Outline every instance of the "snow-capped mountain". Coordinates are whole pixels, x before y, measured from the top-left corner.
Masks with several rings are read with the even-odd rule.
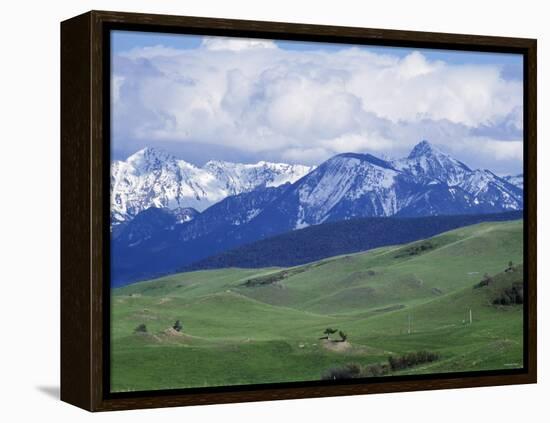
[[[255,164],[243,164],[215,161],[208,162],[202,168],[178,159],[165,152],[151,148],[146,148],[134,154],[124,161],[114,161],[111,166],[111,220],[114,225],[129,220],[142,211],[152,207],[173,209],[182,209],[191,208],[199,212],[227,197],[262,187],[276,186],[294,182],[309,172],[312,167],[279,163],[260,162]],[[184,220],[193,218],[194,213],[186,215]]]
[[[136,214],[135,218],[113,227],[112,251],[118,258],[112,265],[114,283],[123,283],[173,272],[206,257],[253,242],[319,224],[365,217],[411,217],[449,215],[484,215],[523,209],[523,189],[485,169],[473,170],[424,141],[414,148],[407,158],[396,160],[384,160],[369,154],[345,153],[332,157],[315,168],[266,163],[247,165],[210,162],[199,168],[154,151],[143,151],[125,161],[112,164],[121,167],[113,178],[113,202],[121,207],[115,211],[123,218]],[[184,204],[198,206],[200,213],[194,208],[179,209]]]
[[[330,218],[339,218],[344,219],[360,215],[385,216],[396,214],[399,210],[399,199],[395,187],[399,179],[407,179],[389,163],[368,154],[363,155],[351,153],[346,153],[334,157],[325,162],[308,177],[301,179],[294,190],[294,195],[290,195],[298,206],[297,210],[296,229],[312,224],[321,223]]]
[[[523,190],[524,184],[524,179],[523,174],[520,174],[516,175],[506,176],[502,178],[511,184]]]
[[[472,170],[463,163],[442,152],[433,146],[428,141],[424,140],[415,146],[407,158],[391,161],[393,167],[417,178],[421,181],[425,181],[429,182],[434,180],[453,186],[459,185]]]
[[[499,177],[487,169],[482,170],[475,170],[466,176],[460,185],[471,197],[474,204],[477,207],[481,206],[485,209],[490,208],[496,208],[507,211],[512,210],[519,210],[523,208],[523,187],[520,188],[508,182],[503,178]]]
[[[210,161],[205,164],[204,169],[214,175],[224,188],[232,195],[253,190],[260,186],[271,187],[276,187],[288,183],[292,183],[306,174],[314,168],[302,165],[293,165],[282,163],[273,163],[262,161],[255,164],[244,164],[219,161]]]
[[[408,158],[391,161],[386,161],[367,154],[344,153],[331,158],[292,185],[283,197],[273,203],[269,215],[261,225],[268,225],[267,220],[285,222],[286,230],[297,229],[329,221],[344,220],[356,217],[405,216],[419,216],[449,214],[472,214],[519,210],[523,208],[523,191],[487,170],[471,170],[468,166],[440,151],[425,140],[415,146]]]

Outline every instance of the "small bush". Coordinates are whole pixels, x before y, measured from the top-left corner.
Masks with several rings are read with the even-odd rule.
[[[147,333],[147,328],[145,324],[144,323],[140,323],[135,329],[134,332],[137,333]]]
[[[389,366],[385,364],[374,364],[365,368],[363,373],[363,377],[378,377],[386,375],[389,371]]]
[[[493,281],[491,277],[488,273],[485,273],[483,278],[478,284],[474,285],[474,289],[480,288],[490,285]]]
[[[361,377],[362,370],[360,365],[353,363],[349,363],[341,367],[335,367],[330,369],[323,373],[322,380],[343,380]]]
[[[178,332],[180,332],[183,328],[182,324],[181,324],[180,320],[176,320],[176,321],[173,326],[173,329],[177,331]]]
[[[327,328],[326,328],[323,333],[326,336],[324,336],[318,339],[322,340],[325,339],[329,340],[330,339],[330,335],[334,334],[339,331],[337,330],[339,329]]]
[[[366,367],[363,367],[355,363],[349,363],[343,366],[330,368],[321,375],[322,380],[343,380],[357,378],[380,377],[387,375],[392,371],[396,371],[412,367],[419,364],[432,362],[438,360],[440,357],[438,353],[426,351],[420,351],[418,352],[408,353],[402,356],[396,357],[392,356],[388,357],[388,364],[373,364]]]

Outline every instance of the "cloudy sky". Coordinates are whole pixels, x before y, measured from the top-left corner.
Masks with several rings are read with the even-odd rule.
[[[155,146],[171,151],[182,158],[199,165],[210,159],[249,162],[263,160],[315,164],[341,152],[369,152],[378,156],[399,157],[406,156],[413,146],[424,138],[472,167],[488,168],[500,174],[513,174],[522,172],[523,130],[523,109],[522,56],[509,54],[475,53],[414,49],[178,35],[169,35],[116,31],[112,35],[112,144],[114,158],[123,158],[145,146]]]

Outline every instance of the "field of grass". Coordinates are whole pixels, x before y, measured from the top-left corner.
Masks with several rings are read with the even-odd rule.
[[[523,280],[523,221],[496,223],[484,223],[450,231],[427,240],[350,255],[334,257],[292,268],[226,269],[182,273],[150,281],[137,283],[112,291],[111,385],[114,392],[144,390],[320,380],[325,370],[351,363],[365,366],[386,362],[389,356],[424,350],[439,353],[440,360],[399,371],[408,374],[522,368],[522,339],[523,317],[521,305],[494,305],[493,301],[505,289]],[[348,335],[347,342],[328,342],[319,339],[327,327],[340,329]],[[490,285],[474,289],[486,273],[492,276]],[[183,328],[180,332],[171,329],[176,319],[181,321]],[[146,325],[147,332],[135,332],[136,326]],[[514,263],[513,271],[505,273],[509,260]]]

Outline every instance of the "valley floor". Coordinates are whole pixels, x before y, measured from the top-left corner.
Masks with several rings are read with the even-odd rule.
[[[438,354],[438,360],[388,372],[387,375],[455,372],[521,368],[523,364],[523,307],[510,299],[511,288],[520,286],[523,279],[523,221],[512,221],[469,226],[406,245],[387,247],[356,254],[336,257],[292,268],[226,269],[183,273],[112,290],[111,384],[113,392],[304,381],[319,380],[331,369],[355,363],[362,368],[377,364],[387,364],[389,356],[398,357],[410,352],[427,351]],[[337,329],[347,334],[346,342],[332,342],[340,340],[338,332],[330,336],[333,341],[321,340],[327,327]],[[181,331],[172,328],[177,319],[182,323]],[[474,288],[482,279],[487,281],[482,287]]]

